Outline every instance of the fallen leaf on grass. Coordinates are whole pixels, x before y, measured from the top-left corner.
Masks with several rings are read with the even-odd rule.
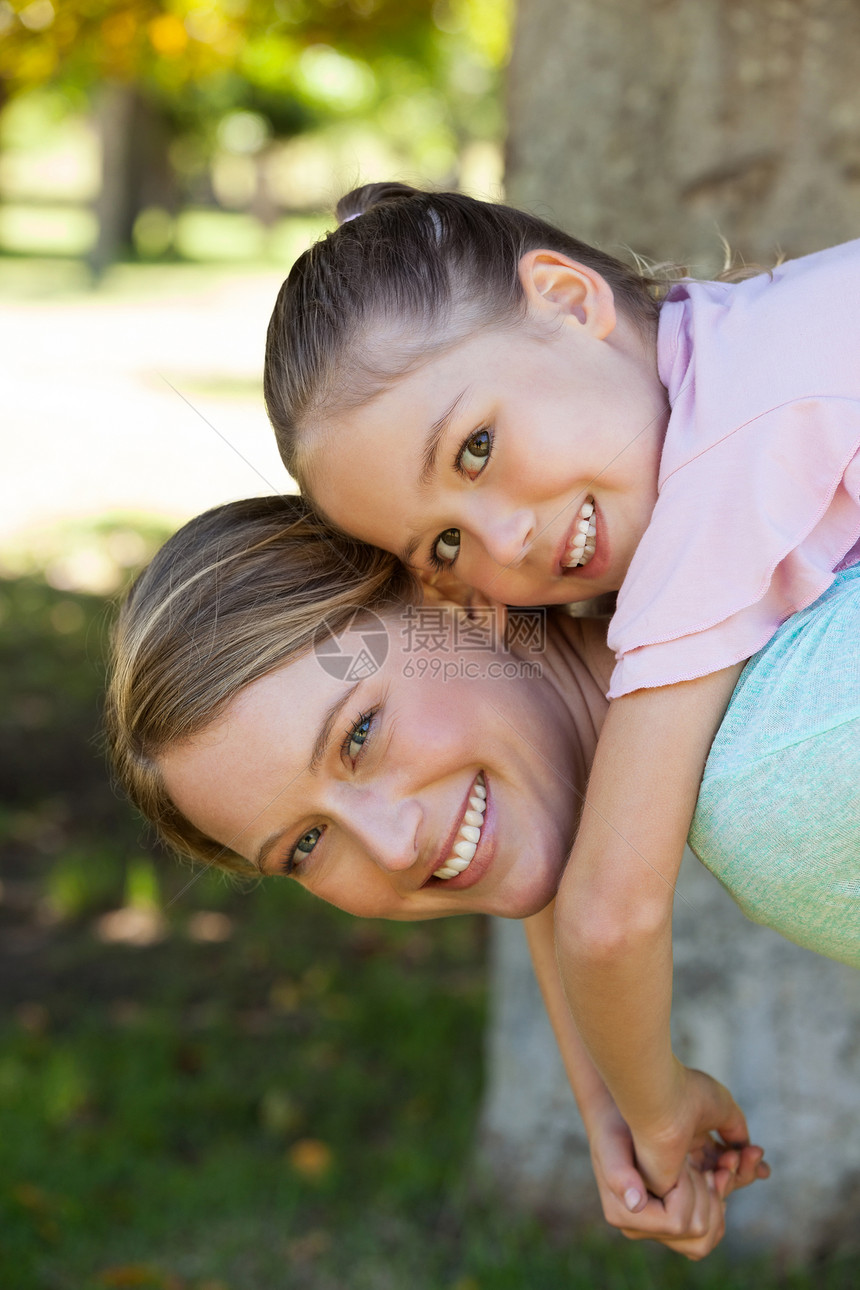
[[[310,1181],[319,1181],[329,1173],[333,1164],[333,1153],[325,1143],[315,1139],[307,1138],[296,1141],[289,1150],[288,1157],[290,1164],[299,1175]]]

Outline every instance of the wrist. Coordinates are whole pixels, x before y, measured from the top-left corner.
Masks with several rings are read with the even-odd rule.
[[[661,1079],[655,1082],[651,1097],[636,1107],[626,1108],[622,1112],[633,1134],[645,1137],[652,1141],[668,1140],[679,1132],[679,1112],[685,1103],[688,1085],[688,1068],[670,1051],[666,1069]]]
[[[580,1102],[580,1112],[587,1135],[590,1141],[598,1130],[605,1128],[607,1124],[613,1121],[624,1123],[623,1118],[614,1100],[605,1085],[601,1085],[599,1089],[595,1089],[590,1093],[587,1102]]]

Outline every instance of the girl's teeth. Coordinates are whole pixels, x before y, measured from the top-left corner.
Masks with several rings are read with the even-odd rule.
[[[563,563],[566,568],[573,569],[584,566],[590,559],[595,552],[596,523],[593,500],[588,499],[581,507],[577,517],[574,534],[568,544]]]
[[[486,790],[482,773],[476,781],[469,799],[469,806],[464,815],[452,853],[441,868],[434,872],[433,876],[442,879],[451,879],[467,869],[476,852],[480,838],[486,804]]]

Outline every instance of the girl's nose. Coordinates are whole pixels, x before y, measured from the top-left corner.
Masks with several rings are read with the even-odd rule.
[[[379,867],[388,872],[399,872],[410,868],[419,858],[419,828],[423,814],[419,803],[413,798],[386,799],[375,793],[354,803],[352,829],[368,854]]]
[[[495,563],[504,567],[513,567],[519,564],[524,557],[534,533],[535,525],[533,513],[525,509],[518,509],[502,514],[486,516],[478,535],[483,546]]]

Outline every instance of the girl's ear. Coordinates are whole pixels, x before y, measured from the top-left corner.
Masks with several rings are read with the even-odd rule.
[[[613,291],[604,277],[596,271],[555,251],[540,249],[526,252],[519,261],[519,276],[531,313],[539,317],[563,321],[582,329],[597,339],[604,339],[613,331],[617,320]]]

